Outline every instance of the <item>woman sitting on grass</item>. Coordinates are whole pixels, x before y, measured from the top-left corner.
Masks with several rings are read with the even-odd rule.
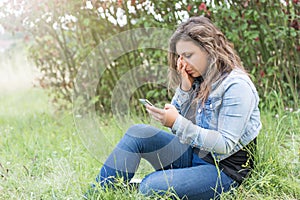
[[[193,17],[180,25],[170,39],[169,50],[169,74],[170,84],[178,86],[171,103],[165,105],[164,109],[160,109],[154,106],[146,105],[147,110],[154,119],[169,127],[172,133],[147,125],[142,124],[131,126],[105,162],[96,180],[103,186],[113,186],[117,177],[129,182],[134,175],[142,158],[146,159],[154,167],[156,171],[146,176],[139,185],[139,192],[145,195],[163,194],[167,191],[172,191],[181,198],[192,200],[216,198],[220,194],[240,185],[251,169],[253,164],[251,158],[253,154],[256,138],[261,127],[260,114],[258,107],[259,98],[255,87],[246,73],[238,56],[222,32],[215,27],[210,20],[204,17]]]

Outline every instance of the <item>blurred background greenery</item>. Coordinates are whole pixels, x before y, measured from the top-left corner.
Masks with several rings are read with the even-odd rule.
[[[76,93],[75,82],[76,75],[83,61],[96,46],[116,34],[137,28],[156,27],[175,30],[177,25],[191,16],[205,15],[211,19],[226,35],[231,42],[235,45],[236,49],[257,87],[262,100],[260,106],[276,113],[277,109],[292,108],[298,108],[300,87],[299,83],[300,39],[299,35],[300,17],[300,2],[296,0],[279,1],[267,0],[247,0],[227,1],[213,0],[209,1],[193,0],[176,1],[138,0],[126,1],[122,0],[108,1],[95,0],[87,1],[54,0],[44,1],[38,0],[28,1],[17,0],[13,1],[2,1],[0,22],[7,35],[12,33],[24,42],[28,50],[28,55],[40,72],[38,79],[39,84],[44,88],[48,88],[53,103],[59,108],[69,108],[72,101],[72,92]],[[138,49],[121,56],[112,63],[106,63],[106,70],[97,84],[96,98],[89,96],[84,99],[94,102],[97,109],[107,113],[111,112],[111,97],[113,89],[120,77],[136,66],[143,66],[146,70],[152,65],[167,64],[167,52],[155,49]],[[168,93],[166,87],[148,83],[136,90],[132,97],[134,106],[139,103],[135,99],[145,97],[156,102],[169,101],[172,94]],[[82,85],[96,84],[89,82],[93,78],[87,78]],[[105,60],[105,55],[98,55],[100,59]],[[277,98],[282,98],[279,106]],[[159,71],[159,67],[153,70]]]

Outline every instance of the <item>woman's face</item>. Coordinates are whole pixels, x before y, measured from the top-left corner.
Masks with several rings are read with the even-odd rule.
[[[191,41],[189,41],[179,40],[176,45],[176,52],[177,54],[182,56],[184,61],[187,63],[186,72],[191,76],[195,78],[200,76],[204,74],[207,68],[207,52],[203,50],[198,46]]]

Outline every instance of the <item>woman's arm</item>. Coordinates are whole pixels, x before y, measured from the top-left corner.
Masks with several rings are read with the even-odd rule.
[[[194,90],[190,89],[189,91],[185,91],[178,87],[171,101],[171,104],[174,105],[178,112],[182,115],[185,113],[182,113],[182,112],[187,105],[188,105],[192,95],[192,91]]]
[[[182,112],[189,102],[190,98],[191,100],[192,93],[193,91],[192,86],[194,82],[194,78],[189,75],[186,71],[187,64],[182,55],[181,54],[177,60],[177,72],[180,73],[181,78],[181,82],[177,89],[176,89],[174,97],[172,99],[171,104],[175,106],[177,110],[180,114],[184,114]]]

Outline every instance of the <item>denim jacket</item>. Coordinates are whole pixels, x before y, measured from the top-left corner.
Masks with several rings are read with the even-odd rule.
[[[258,134],[261,127],[259,107],[258,109],[259,98],[256,89],[254,85],[246,73],[240,70],[236,69],[231,72],[223,79],[213,84],[209,95],[203,106],[200,100],[195,101],[196,94],[200,86],[200,81],[195,81],[190,91],[183,91],[178,87],[173,98],[171,103],[176,107],[180,114],[175,121],[172,127],[172,132],[177,135],[182,143],[188,144],[199,149],[213,153],[215,157],[218,161],[225,159],[238,151],[251,142]]]

